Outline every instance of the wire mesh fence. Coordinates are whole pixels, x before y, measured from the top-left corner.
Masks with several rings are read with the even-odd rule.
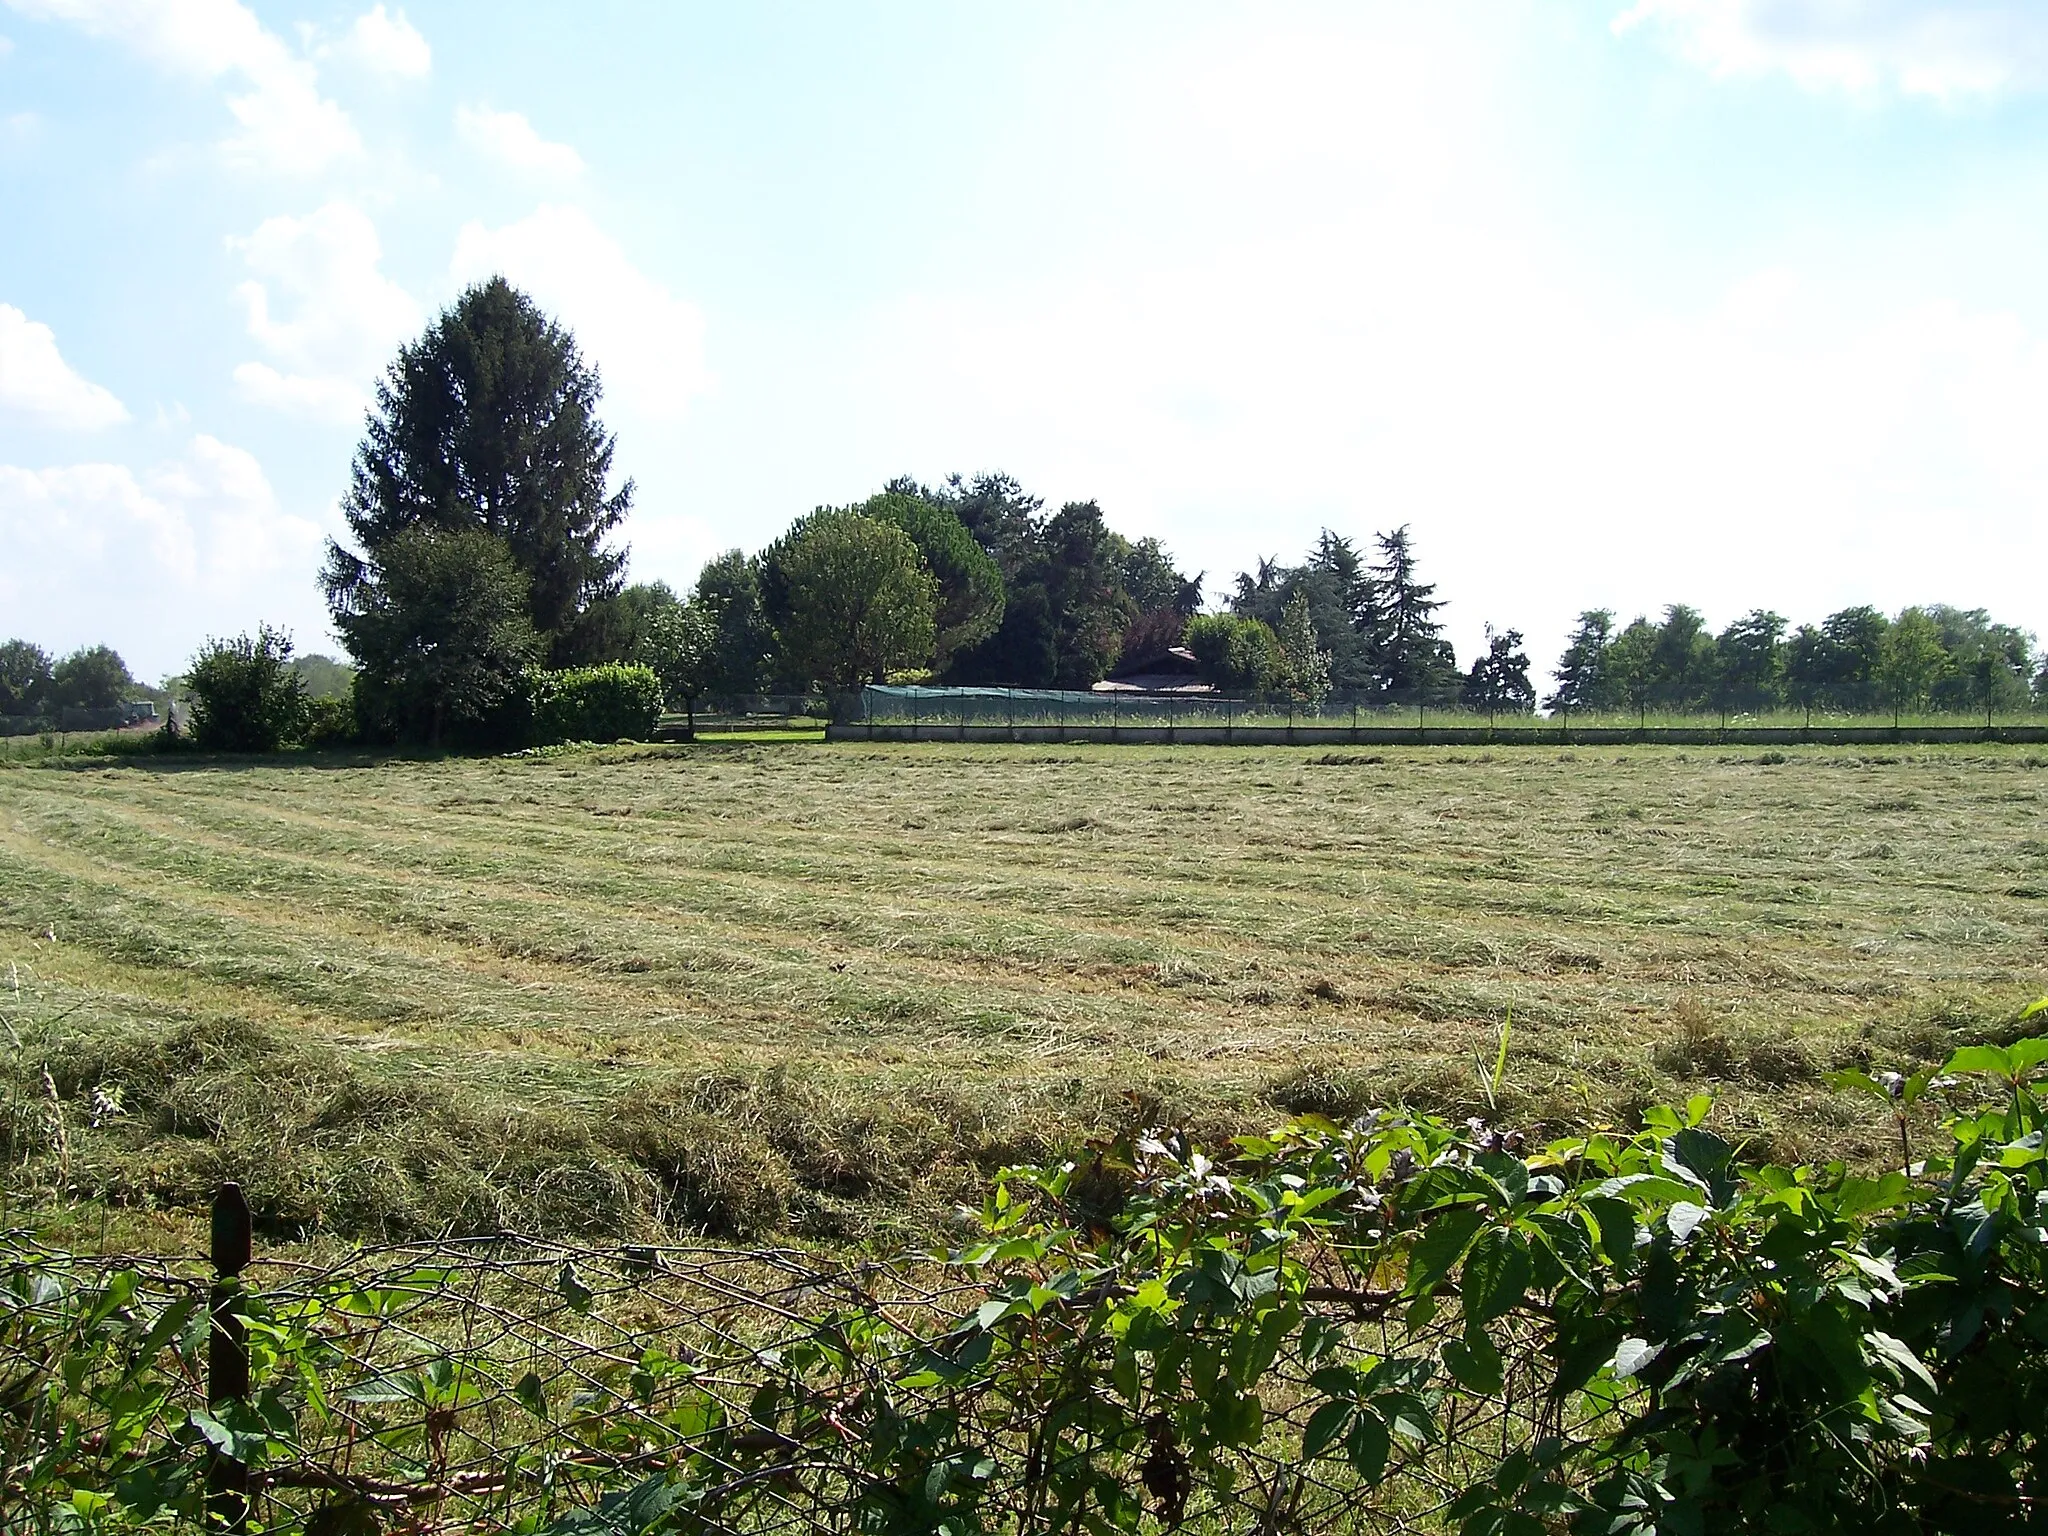
[[[1477,707],[1456,687],[1374,692],[1335,692],[1311,701],[1282,693],[1228,694],[1210,691],[1136,692],[873,685],[832,699],[830,720],[840,730],[921,737],[1015,735],[1027,740],[1046,732],[1129,733],[1130,739],[1217,740],[1333,740],[1476,739],[1557,743],[1644,740],[1760,742],[1928,740],[2048,740],[2048,713],[2008,713],[1995,716],[1919,711],[1851,716],[1803,712],[1675,712],[1663,709],[1532,712]]]
[[[1182,1364],[1157,1391],[1123,1371],[1133,1340],[1068,1332],[1056,1309],[1017,1318],[1020,1371],[968,1369],[992,1338],[990,1273],[934,1260],[835,1263],[791,1249],[577,1245],[520,1237],[381,1246],[322,1263],[224,1253],[217,1205],[215,1267],[77,1255],[46,1249],[18,1234],[0,1241],[0,1442],[11,1530],[55,1530],[117,1502],[138,1519],[277,1531],[728,1532],[997,1530],[1386,1531],[1425,1529],[1480,1466],[1542,1432],[1558,1410],[1539,1386],[1540,1341],[1509,1352],[1500,1392],[1425,1409],[1415,1366],[1398,1379],[1387,1475],[1367,1483],[1348,1459],[1303,1455],[1330,1374],[1419,1355],[1456,1336],[1456,1322],[1400,1320],[1392,1293],[1362,1289],[1334,1254],[1302,1317],[1249,1336],[1223,1310],[1175,1330]]]

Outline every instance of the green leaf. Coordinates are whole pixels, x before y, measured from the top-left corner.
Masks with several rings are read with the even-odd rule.
[[[2048,1060],[2048,1037],[2033,1037],[2017,1041],[2008,1048],[2008,1055],[2016,1074],[2028,1070]]]
[[[1432,1219],[1410,1255],[1407,1284],[1410,1293],[1434,1289],[1463,1257],[1485,1222],[1485,1216],[1473,1206],[1459,1206],[1448,1209]]]
[[[1532,1277],[1531,1263],[1525,1239],[1518,1233],[1504,1228],[1489,1228],[1478,1237],[1465,1261],[1462,1277],[1463,1308],[1468,1332],[1508,1312],[1521,1303]]]
[[[1584,1205],[1598,1227],[1600,1247],[1610,1263],[1617,1265],[1626,1264],[1632,1257],[1637,1227],[1633,1210],[1623,1199],[1594,1197],[1587,1199]]]
[[[1877,1330],[1868,1330],[1865,1335],[1867,1346],[1872,1354],[1894,1366],[1904,1377],[1916,1383],[1932,1397],[1939,1391],[1932,1375],[1908,1345],[1890,1334]]]
[[[1503,1366],[1499,1352],[1483,1332],[1469,1334],[1465,1339],[1446,1342],[1442,1351],[1444,1361],[1454,1378],[1471,1391],[1487,1395],[1498,1393],[1503,1385]]]
[[[1368,1485],[1376,1485],[1384,1475],[1391,1452],[1391,1441],[1387,1427],[1371,1409],[1360,1409],[1346,1438],[1346,1455],[1353,1469],[1361,1480]]]
[[[1354,1410],[1353,1404],[1345,1400],[1326,1402],[1313,1413],[1303,1434],[1301,1454],[1304,1461],[1311,1461],[1322,1455],[1343,1433],[1349,1423]]]
[[[2006,1051],[1996,1046],[1966,1046],[1953,1053],[1942,1069],[1943,1075],[1969,1073],[1990,1073],[2009,1079],[2013,1074],[2011,1059]]]
[[[1370,1406],[1378,1412],[1392,1433],[1419,1445],[1426,1445],[1434,1439],[1434,1424],[1427,1408],[1419,1397],[1407,1392],[1389,1392],[1372,1398]]]
[[[544,1422],[548,1416],[548,1406],[543,1382],[536,1373],[529,1371],[512,1387],[513,1397],[532,1414]]]

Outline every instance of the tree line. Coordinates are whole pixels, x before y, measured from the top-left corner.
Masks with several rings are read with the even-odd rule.
[[[613,473],[616,442],[598,417],[602,383],[568,332],[500,277],[470,288],[399,353],[380,381],[342,504],[349,537],[330,543],[319,581],[355,673],[346,704],[308,709],[306,665],[274,630],[208,644],[189,674],[257,722],[228,736],[260,745],[276,732],[484,747],[520,744],[543,718],[601,725],[637,717],[642,692],[678,710],[710,697],[806,692],[895,679],[1033,689],[1081,689],[1181,648],[1218,688],[1322,705],[1334,692],[1367,707],[1421,702],[1526,714],[1540,706],[1521,630],[1487,626],[1483,648],[1461,668],[1405,524],[1360,541],[1326,528],[1297,564],[1262,558],[1205,613],[1204,573],[1186,574],[1159,540],[1119,534],[1094,500],[1052,508],[1005,473],[894,480],[864,499],[808,511],[757,553],[731,549],[706,563],[687,594],[659,582],[627,585],[621,533],[637,492]],[[1695,609],[1674,605],[1620,627],[1607,609],[1581,615],[1544,706],[1559,712],[1685,712],[2014,710],[2048,697],[2031,636],[1978,610],[1850,608],[1798,629],[1760,609],[1711,634]],[[133,686],[105,647],[54,663],[23,641],[0,649],[0,714]]]
[[[0,717],[50,721],[59,720],[65,710],[105,711],[123,704],[138,688],[120,654],[105,645],[82,647],[57,660],[32,642],[17,638],[0,643]]]
[[[1714,634],[1693,607],[1667,605],[1659,622],[1642,615],[1618,630],[1612,610],[1590,610],[1581,615],[1557,669],[1557,688],[1547,701],[1551,710],[1759,713],[1902,714],[1930,708],[1945,712],[2012,712],[2048,702],[2048,666],[2036,655],[2032,636],[1979,610],[1942,605],[1907,607],[1893,617],[1864,604],[1791,629],[1783,615],[1754,609]]]

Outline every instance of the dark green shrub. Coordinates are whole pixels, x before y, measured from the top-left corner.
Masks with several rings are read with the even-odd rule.
[[[304,745],[315,748],[328,748],[353,744],[359,739],[353,695],[346,697],[323,697],[309,700],[302,735]]]
[[[207,641],[189,669],[187,683],[192,699],[192,738],[198,747],[212,751],[267,753],[299,738],[305,727],[307,708],[304,681],[290,666],[294,646],[288,635],[265,624],[255,634]]]
[[[561,671],[536,671],[528,674],[532,713],[532,737],[537,744],[583,741],[647,740],[652,737],[662,703],[662,684],[651,669],[636,665],[609,664]]]

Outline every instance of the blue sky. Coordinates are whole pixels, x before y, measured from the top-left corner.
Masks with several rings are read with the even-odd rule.
[[[2048,8],[2022,0],[1627,0],[1408,4],[296,5],[217,0],[0,0],[0,629],[58,649],[108,639],[146,676],[177,669],[202,637],[272,619],[331,649],[313,577],[378,368],[468,281],[501,269],[564,317],[603,371],[621,471],[637,480],[633,573],[683,586],[717,549],[759,546],[812,504],[858,499],[892,475],[1005,468],[1052,502],[1095,496],[1120,529],[1159,536],[1217,592],[1260,555],[1296,555],[1324,524],[1357,535],[1409,522],[1465,652],[1487,622],[1521,627],[1547,662],[1579,608],[1695,603],[1718,625],[1755,603],[1804,619],[1849,602],[1961,601],[2048,631],[2048,289]]]

